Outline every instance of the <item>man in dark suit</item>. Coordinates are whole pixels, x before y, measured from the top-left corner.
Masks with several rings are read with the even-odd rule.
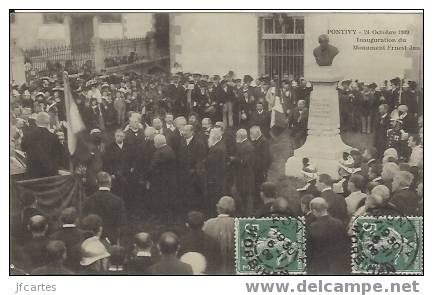
[[[131,257],[129,257],[127,264],[127,270],[129,274],[140,275],[149,274],[149,269],[157,260],[152,250],[153,244],[150,234],[143,232],[136,234],[134,238],[134,248]]]
[[[263,102],[257,102],[256,105],[256,109],[251,115],[250,122],[250,127],[255,126],[259,126],[264,135],[264,136],[269,137],[270,123],[271,120],[270,111],[266,111],[264,108]]]
[[[388,102],[390,109],[391,110],[395,109],[398,106],[400,98],[400,86],[401,82],[400,78],[396,77],[396,78],[390,80],[391,88],[389,95],[389,99]]]
[[[234,98],[234,94],[231,88],[228,84],[226,80],[222,80],[218,88],[217,93],[218,97],[223,105],[223,120],[225,128],[232,127],[233,127],[233,110]]]
[[[255,160],[254,171],[255,187],[256,197],[260,195],[260,187],[262,183],[266,181],[267,177],[267,173],[272,163],[272,156],[269,143],[266,138],[262,135],[261,130],[259,126],[252,126],[250,129],[250,137],[253,144],[254,150],[254,158]],[[259,201],[257,197],[256,200]]]
[[[203,141],[203,142],[207,148],[210,131],[212,128],[213,127],[212,122],[210,118],[203,118],[201,123],[202,127],[201,131],[195,134]]]
[[[380,101],[381,104],[386,104],[390,107],[393,105],[392,98],[392,93],[390,85],[389,87],[389,82],[386,80],[380,85],[379,90],[381,94]],[[393,108],[391,108],[391,109],[395,109]]]
[[[268,182],[264,182],[266,183],[261,184],[260,190],[259,195],[260,193],[261,204],[259,204],[258,208],[255,213],[255,217],[259,218],[264,217],[270,217],[272,212],[272,207],[276,199],[276,186],[274,183]]]
[[[402,128],[405,132],[410,133],[416,133],[417,131],[417,124],[416,120],[412,114],[408,112],[409,110],[408,106],[404,105],[400,105],[398,108],[399,114],[399,118],[402,122]]]
[[[47,264],[46,255],[46,246],[50,240],[46,236],[47,231],[48,227],[48,222],[46,218],[40,215],[36,215],[30,218],[28,228],[32,235],[32,238],[23,246],[23,251],[28,258],[25,263],[26,265],[25,270],[29,272],[36,268],[40,267]]]
[[[165,114],[164,123],[164,130],[168,130],[169,131],[174,132],[176,128],[175,129],[174,122],[174,118],[173,114],[168,112],[168,113]],[[165,132],[164,135],[166,135]]]
[[[338,95],[339,99],[340,117],[340,131],[350,131],[354,129],[353,105],[354,97],[354,93],[351,87],[352,80],[345,80],[341,81],[341,87],[337,87]]]
[[[218,200],[223,196],[225,187],[226,166],[227,154],[226,147],[222,139],[222,134],[221,129],[217,128],[213,128],[210,132],[209,139],[209,149],[208,154],[205,161],[206,177],[207,189],[207,202],[209,213],[215,214],[215,209],[214,207]]]
[[[311,201],[316,197],[312,194],[307,194],[309,193],[302,195],[300,201],[301,211],[304,217],[306,226],[309,226],[314,220],[315,222],[315,217],[311,210],[310,203],[311,205]]]
[[[54,240],[48,242],[46,246],[47,259],[48,263],[41,267],[34,269],[31,273],[31,275],[72,275],[75,273],[64,266],[64,261],[67,256],[66,246],[65,246],[64,242],[58,240]]]
[[[225,184],[224,193],[226,195],[232,195],[232,188],[234,184],[234,166],[230,163],[229,159],[231,156],[235,156],[236,150],[236,141],[234,131],[230,129],[225,129],[223,122],[219,121],[215,123],[215,128],[221,129],[222,135],[222,141],[226,149],[226,159],[227,157],[226,164]]]
[[[174,233],[170,232],[166,232],[161,235],[159,240],[158,247],[162,255],[160,261],[156,263],[149,268],[149,273],[155,275],[193,275],[192,267],[189,265],[180,261],[176,256],[179,249],[179,242],[178,238]]]
[[[240,205],[238,208],[242,208],[244,216],[252,216],[254,204],[254,197],[253,199],[255,181],[254,176],[255,158],[254,147],[248,139],[248,135],[246,129],[239,129],[236,133],[236,152],[234,156],[230,157],[231,162],[233,165],[236,191],[239,197]]]
[[[381,176],[382,172],[382,164],[380,163],[375,163],[377,164],[370,165],[368,168],[368,172],[367,176],[368,182],[366,186],[366,193],[370,192],[372,188],[373,188],[378,185],[382,185],[385,183],[384,182]]]
[[[131,153],[135,154],[137,153],[136,148],[141,144],[144,139],[144,130],[140,125],[141,119],[141,115],[138,113],[132,113],[129,118],[129,123],[127,126],[124,130],[125,132],[125,136],[124,141],[127,145],[131,147]]]
[[[251,85],[254,80],[251,75],[244,75],[243,80],[243,88],[248,90],[248,96],[252,98],[254,100],[256,99],[255,94],[256,96],[256,92],[255,87],[254,87]]]
[[[177,91],[178,87],[181,87],[180,80],[180,76],[176,74],[176,75],[171,78],[169,82],[170,82],[166,89],[165,93],[168,98],[169,98],[170,102],[170,103],[174,108],[174,105],[176,101],[177,95]]]
[[[168,219],[172,218],[174,214],[177,193],[176,190],[176,158],[173,149],[167,145],[166,139],[164,135],[158,134],[154,138],[155,151],[152,158],[149,169],[150,183],[150,189],[153,200],[158,200],[158,206],[157,211],[162,213]]]
[[[408,106],[408,113],[415,115],[415,117],[419,110],[418,103],[418,95],[416,89],[416,82],[412,81],[408,81],[407,83],[406,80],[402,86],[401,103]]]
[[[106,172],[99,172],[97,175],[97,182],[99,189],[97,192],[92,195],[84,202],[82,212],[83,216],[86,216],[90,214],[95,214],[101,217],[103,222],[104,234],[114,245],[120,237],[121,229],[126,223],[126,215],[124,201],[119,197],[111,193],[111,176]]]
[[[215,75],[212,77],[212,81],[208,84],[208,90],[210,101],[210,105],[208,109],[207,116],[209,116],[213,122],[214,122],[222,120],[222,112],[220,102],[220,100],[218,96],[218,92],[220,80],[220,76],[219,75]]]
[[[394,175],[392,183],[392,194],[389,203],[390,203],[396,206],[397,210],[406,216],[419,216],[419,198],[415,191],[410,188],[414,179],[414,175],[407,171],[400,171]]]
[[[308,109],[310,102],[310,97],[312,90],[313,92],[313,87],[311,83],[306,81],[302,76],[300,79],[300,84],[298,90],[298,97],[300,100],[304,100],[306,102],[306,106]]]
[[[61,212],[60,219],[62,225],[60,229],[59,229],[50,236],[50,240],[58,240],[63,242],[66,248],[66,253],[67,255],[65,261],[64,260],[65,267],[71,270],[79,270],[80,252],[80,247],[81,243],[84,239],[84,233],[76,226],[78,219],[77,211],[74,207],[70,207],[65,209]]]
[[[281,91],[281,100],[283,108],[284,113],[290,112],[296,105],[296,95],[292,88],[291,87],[291,83],[289,79],[284,79],[281,83],[282,86]]]
[[[183,172],[188,175],[189,182],[185,185],[188,185],[184,188],[188,190],[187,196],[188,206],[192,208],[197,208],[202,203],[203,197],[205,193],[205,167],[204,163],[206,158],[207,152],[207,148],[205,144],[201,139],[197,137],[194,131],[194,127],[191,125],[186,125],[183,129],[183,136],[185,137],[186,149],[186,171]]]
[[[148,177],[150,164],[155,151],[154,140],[155,135],[156,137],[156,132],[155,128],[151,127],[147,127],[145,130],[145,139],[141,144],[139,148],[139,157],[136,159],[139,172],[143,181],[148,181]]]
[[[168,143],[177,156],[178,150],[181,146],[183,141],[184,141],[184,138],[181,133],[184,127],[187,123],[186,118],[182,116],[178,117],[174,120],[175,130],[172,132],[170,142],[166,136],[167,145]]]
[[[174,85],[174,87],[171,87],[173,91],[172,97],[173,111],[174,115],[176,116],[180,116],[186,113],[187,109],[187,99],[188,85],[188,81],[184,79],[180,79],[179,82]]]
[[[205,111],[210,105],[210,98],[208,92],[207,86],[208,86],[206,81],[200,81],[197,85],[199,86],[197,87],[196,87],[192,90],[191,97],[193,109],[197,114],[201,117],[205,116]]]
[[[270,77],[267,75],[263,75],[265,76],[260,77],[256,80],[256,84],[254,97],[255,97],[257,101],[262,101],[264,102],[264,106],[266,110],[270,110],[268,104],[266,100],[266,95],[270,86]],[[242,97],[241,95],[240,100]]]
[[[387,132],[390,127],[390,116],[388,113],[388,108],[389,108],[387,104],[381,104],[378,108],[379,115],[378,115],[376,120],[375,127],[374,143],[378,153],[378,157],[381,157],[386,148],[387,140]]]
[[[340,220],[345,224],[347,224],[348,220],[347,206],[345,200],[343,196],[337,194],[332,190],[333,182],[332,178],[327,174],[320,174],[316,185],[317,189],[321,192],[321,198],[325,199],[328,205],[328,211],[331,216]]]
[[[181,115],[174,120],[175,129],[169,139],[166,136],[167,144],[173,149],[175,156],[175,163],[176,181],[177,203],[183,203],[188,197],[188,192],[190,181],[189,175],[184,171],[187,171],[187,144],[185,139],[182,133],[184,128],[187,123],[186,118]]]
[[[307,135],[308,121],[308,116],[309,112],[305,104],[305,100],[299,100],[297,103],[297,107],[293,108],[290,113],[289,118],[289,124],[292,129],[292,135],[294,138],[296,145],[296,147],[300,147],[305,141]]]
[[[404,105],[400,105],[398,108],[399,120],[401,123],[401,130],[398,131],[401,133],[400,140],[395,144],[400,158],[407,159],[410,155],[410,150],[407,144],[407,135],[403,135],[406,133],[412,134],[417,132],[417,123],[416,119],[412,113],[408,113],[408,106]],[[391,136],[392,134],[394,132],[391,132]]]
[[[128,208],[133,208],[136,201],[140,194],[140,188],[138,183],[139,179],[139,173],[136,159],[140,158],[140,147],[144,140],[144,131],[140,125],[141,119],[141,115],[138,113],[132,113],[129,118],[129,123],[125,130],[125,136],[124,143],[128,148],[128,156],[129,170],[127,178],[127,190],[125,194],[127,195],[125,199],[128,199]]]
[[[125,198],[125,194],[127,182],[127,178],[129,174],[129,170],[130,166],[134,167],[137,165],[131,165],[134,163],[128,163],[130,155],[127,146],[124,142],[125,134],[121,129],[115,130],[115,141],[107,146],[103,158],[103,170],[107,172],[111,175],[113,182],[113,192],[120,196],[120,197]]]
[[[378,153],[376,148],[374,147],[369,147],[364,150],[362,157],[363,162],[361,165],[361,172],[360,172],[365,179],[368,179],[368,174],[369,168],[373,166],[374,165],[379,164],[379,161],[377,159],[377,155]]]
[[[310,204],[310,208],[315,218],[308,227],[307,232],[307,272],[310,274],[320,274],[324,275],[349,273],[350,267],[350,240],[347,234],[344,224],[338,219],[333,217],[328,214],[328,202],[323,198],[319,197],[312,200]]]
[[[217,241],[210,236],[203,232],[202,228],[204,224],[204,217],[203,213],[195,211],[188,212],[187,220],[186,224],[188,228],[188,232],[184,236],[180,237],[180,246],[178,254],[179,258],[184,254],[190,252],[197,252],[202,254],[206,258],[207,264],[206,273],[211,273],[215,272],[218,268],[219,262],[219,249]]]
[[[30,178],[37,178],[57,175],[61,161],[63,152],[62,146],[58,138],[48,130],[50,122],[49,115],[43,111],[37,114],[36,122],[37,126],[24,135],[21,145],[22,150],[26,152],[27,162],[27,173]]]
[[[174,137],[174,131],[173,131],[170,129],[164,127],[162,120],[158,117],[157,117],[152,120],[152,127],[155,128],[155,134],[161,134],[165,136],[166,138],[167,144],[174,149],[175,148],[177,148],[173,145],[175,145],[173,135]]]
[[[240,128],[248,128],[250,125],[249,121],[250,123],[251,114],[253,111],[255,107],[254,97],[250,95],[248,89],[249,88],[244,86],[242,89],[242,93],[241,98],[238,103],[240,116],[239,125]]]
[[[145,200],[143,200],[143,195],[140,196],[140,202],[135,205],[141,208],[151,208],[153,207],[151,194],[149,185],[150,183],[150,172],[149,168],[155,151],[154,140],[156,133],[155,128],[151,127],[147,127],[144,132],[145,134],[145,139],[141,144],[139,148],[139,155],[137,159],[135,159],[138,171],[140,182],[144,185],[143,192],[145,196]]]
[[[221,130],[222,134],[222,140],[227,150],[227,154],[230,156],[234,155],[236,151],[236,142],[235,135],[232,130],[231,130],[224,128],[224,126],[223,122],[219,121],[215,123],[215,128],[217,128]]]

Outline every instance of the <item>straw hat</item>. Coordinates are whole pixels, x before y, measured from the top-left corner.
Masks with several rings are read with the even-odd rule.
[[[207,264],[206,258],[201,254],[197,252],[187,252],[181,256],[180,261],[181,261],[188,264],[192,267],[193,273],[195,275],[203,274],[206,270]]]
[[[99,260],[109,257],[110,255],[106,248],[98,238],[99,237],[92,237],[87,239],[82,243],[81,247],[81,251],[82,257],[79,265],[86,266],[90,265]]]

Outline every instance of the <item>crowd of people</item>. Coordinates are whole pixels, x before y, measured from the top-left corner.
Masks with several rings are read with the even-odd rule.
[[[67,76],[77,108],[87,130],[85,148],[78,147],[71,161],[67,146],[67,128],[62,69],[20,85],[11,85],[11,167],[31,179],[56,175],[59,169],[72,170],[82,177],[87,196],[81,208],[67,207],[59,216],[60,228],[53,228],[52,221],[38,209],[36,196],[30,194],[23,197],[20,231],[13,233],[13,273],[55,274],[234,274],[234,217],[276,217],[305,216],[307,231],[307,273],[350,273],[350,227],[353,218],[364,214],[377,215],[422,215],[423,171],[423,143],[422,98],[411,83],[393,79],[378,90],[375,83],[366,85],[359,81],[342,80],[338,88],[342,129],[374,134],[374,145],[362,151],[354,149],[342,155],[338,168],[339,180],[321,173],[308,158],[303,159],[304,186],[297,189],[300,198],[289,198],[277,194],[277,183],[268,182],[267,174],[272,162],[271,144],[281,132],[289,131],[295,147],[301,146],[307,137],[308,109],[313,86],[302,77],[296,79],[289,74],[281,78],[264,75],[255,80],[249,74],[238,80],[232,70],[223,76],[186,73],[145,75],[131,72],[121,74],[95,73],[90,70]],[[131,218],[142,214],[159,215],[169,225],[175,222],[175,216],[180,216],[188,228],[183,232],[168,231],[161,233],[139,232],[127,237],[123,234]]]
[[[374,144],[381,156],[385,149],[391,147],[397,148],[400,152],[400,156],[408,157],[409,149],[406,148],[407,135],[417,133],[422,137],[423,135],[423,93],[418,87],[416,82],[402,79],[397,77],[392,79],[384,81],[379,87],[376,83],[365,83],[360,81],[344,80],[339,83],[338,92],[339,93],[341,128],[342,131],[353,131],[367,134],[374,133],[375,137]]]

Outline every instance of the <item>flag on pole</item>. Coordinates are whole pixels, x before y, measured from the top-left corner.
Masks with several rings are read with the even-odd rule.
[[[78,134],[86,129],[80,114],[78,108],[72,95],[67,71],[66,73],[65,71],[63,76],[64,82],[64,88],[65,102],[67,130],[67,141],[69,153],[73,156],[77,148]]]

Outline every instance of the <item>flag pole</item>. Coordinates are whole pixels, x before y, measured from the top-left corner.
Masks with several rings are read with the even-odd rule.
[[[399,105],[401,104],[402,90],[402,86],[404,79],[404,78],[400,81],[399,94]]]
[[[77,152],[77,146],[83,144],[80,139],[82,136],[82,134],[86,129],[85,125],[81,117],[80,111],[73,97],[71,89],[69,78],[77,76],[75,75],[70,75],[65,70],[63,73],[65,100],[66,118],[67,138],[68,148],[70,156],[70,168],[72,171],[77,168],[73,166],[77,163],[73,160],[79,158],[80,152]]]
[[[63,71],[63,75],[64,89],[65,90],[64,92],[66,95],[66,91],[70,91],[69,80],[68,72],[67,71]],[[69,158],[69,170],[73,175],[74,171],[74,167],[75,168],[73,163],[71,154],[68,148]],[[69,128],[69,125],[70,123],[68,119],[66,122],[67,135],[68,137],[71,136],[70,132],[71,128]],[[69,109],[69,102],[65,95],[64,94],[65,104],[65,108],[67,112]],[[70,95],[68,94],[67,94],[68,96]]]

